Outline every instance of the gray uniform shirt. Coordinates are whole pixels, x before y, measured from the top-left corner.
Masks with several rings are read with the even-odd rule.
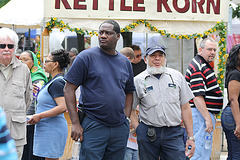
[[[161,75],[160,80],[153,75],[149,74],[147,70],[144,71],[135,77],[134,80],[136,91],[133,95],[133,108],[134,110],[138,104],[139,106],[139,115],[140,121],[148,125],[151,125],[156,127],[171,126],[175,126],[180,125],[181,121],[181,105],[185,104],[191,100],[194,96],[191,90],[187,84],[183,75],[179,72],[175,70],[170,68],[166,68],[166,72]]]

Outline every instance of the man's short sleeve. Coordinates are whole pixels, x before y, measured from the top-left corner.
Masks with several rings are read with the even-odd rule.
[[[87,68],[85,62],[87,61],[85,61],[78,55],[75,59],[71,67],[67,73],[64,77],[65,80],[77,86],[78,86],[82,85],[86,77],[87,72]]]
[[[190,77],[190,87],[195,97],[196,96],[205,96],[206,94],[204,79],[204,77],[201,71],[200,70],[196,70]]]
[[[133,93],[133,100],[132,109],[134,109],[135,110],[139,104],[139,99],[135,90]]]
[[[181,75],[181,83],[182,81],[181,85],[180,98],[180,103],[181,105],[185,104],[191,100],[194,96],[184,77]]]
[[[129,77],[127,81],[126,86],[125,93],[129,93],[135,91],[134,80],[133,72],[131,63],[129,62],[128,68],[129,70]]]

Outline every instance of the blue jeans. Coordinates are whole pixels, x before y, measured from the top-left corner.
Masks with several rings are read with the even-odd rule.
[[[124,160],[138,160],[138,150],[132,149],[127,147],[126,150]]]
[[[84,130],[83,135],[83,141],[81,147],[80,156],[79,160],[122,160],[124,159],[125,151],[129,134],[129,122],[127,121],[121,125],[116,127],[109,127],[104,125],[89,118],[85,117],[82,124],[83,130]]]
[[[143,123],[140,123],[136,130],[137,135],[137,139],[139,151],[140,160],[159,160],[159,155],[161,158],[161,160],[184,160],[186,159],[183,138],[184,133],[182,128],[180,126],[172,127],[154,127],[156,132],[156,137],[155,141],[152,142],[148,140],[147,135],[148,126]]]
[[[206,149],[205,146],[205,136],[207,132],[205,131],[206,127],[206,125],[205,120],[201,114],[198,110],[197,108],[191,108],[192,112],[193,122],[193,133],[195,137],[195,143],[196,147],[195,152],[191,160],[209,160],[211,156],[211,152],[212,148],[211,146],[210,149]],[[212,120],[213,126],[214,130],[215,128],[216,121],[215,118],[213,114],[209,112],[210,115]],[[213,131],[212,130],[211,135],[213,135]]]
[[[239,151],[240,146],[240,142],[234,134],[234,131],[236,127],[236,124],[234,118],[232,114],[231,107],[226,107],[223,111],[221,117],[221,124],[225,133],[227,141],[228,152],[228,156],[227,160],[239,160],[240,158],[240,149]]]

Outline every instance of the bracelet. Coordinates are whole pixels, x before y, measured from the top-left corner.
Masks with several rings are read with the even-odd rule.
[[[194,136],[192,137],[187,137],[188,140],[193,140],[195,143],[195,137]]]
[[[131,119],[128,117],[125,118],[128,120],[129,124],[131,123]]]

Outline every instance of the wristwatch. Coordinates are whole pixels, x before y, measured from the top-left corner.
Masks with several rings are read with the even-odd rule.
[[[187,137],[188,141],[189,139],[194,141],[195,143],[195,137],[194,136],[192,137]]]
[[[128,117],[125,118],[128,120],[129,124],[131,123],[131,119]]]

